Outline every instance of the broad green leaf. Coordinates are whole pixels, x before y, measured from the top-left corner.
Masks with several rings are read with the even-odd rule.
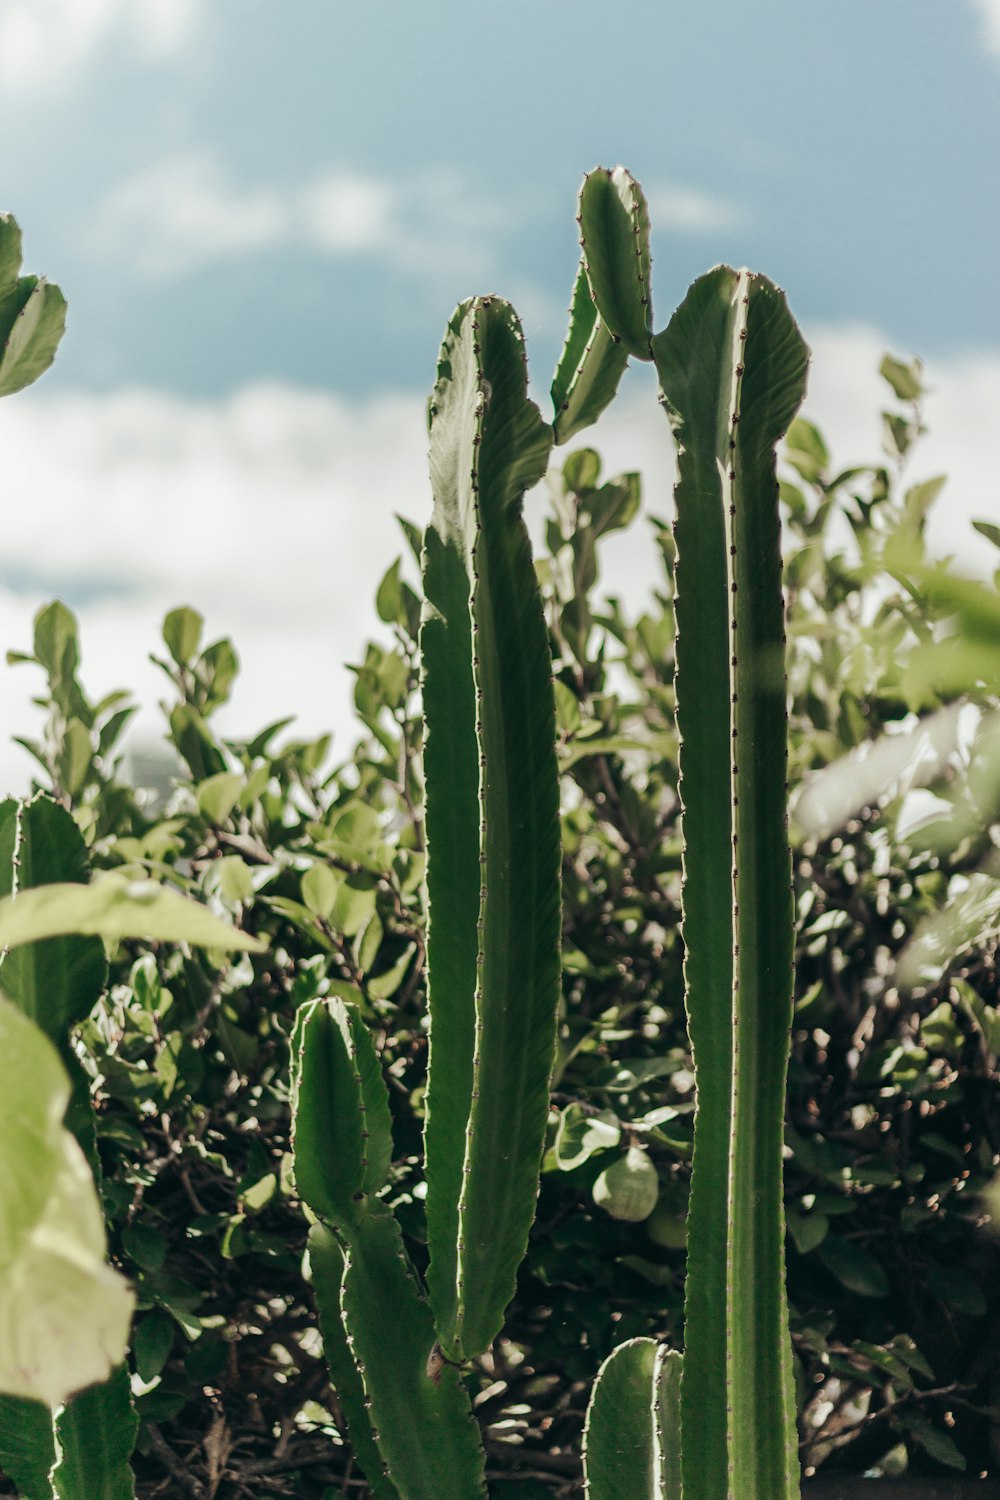
[[[164,619],[162,630],[163,638],[168,650],[176,665],[183,668],[196,656],[200,644],[204,622],[199,612],[189,607],[180,607],[169,612]]]
[[[30,295],[8,334],[0,356],[0,396],[12,394],[30,385],[51,366],[65,327],[66,302],[60,289],[40,278],[32,289]]]
[[[234,928],[200,904],[174,890],[151,881],[131,881],[114,873],[96,877],[89,885],[60,883],[37,887],[0,901],[0,946],[12,947],[70,933],[94,934],[109,942],[132,938],[187,944],[228,951],[263,952],[267,946],[260,940]]]
[[[554,1146],[555,1157],[560,1170],[571,1170],[585,1162],[595,1153],[617,1147],[622,1131],[614,1118],[608,1111],[598,1115],[586,1112],[577,1104],[569,1104],[560,1115]]]
[[[210,822],[219,826],[226,821],[240,797],[244,787],[244,779],[241,773],[234,772],[221,772],[209,777],[196,787],[196,797],[199,812]]]
[[[880,1298],[888,1295],[889,1287],[884,1269],[874,1255],[859,1245],[838,1235],[828,1234],[815,1252],[818,1257],[831,1273],[849,1290],[863,1297]]]

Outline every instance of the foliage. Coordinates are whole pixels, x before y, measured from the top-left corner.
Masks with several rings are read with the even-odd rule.
[[[303,1266],[308,1226],[293,1185],[289,1069],[295,1018],[342,1008],[364,1019],[383,1067],[394,1141],[386,1195],[417,1271],[428,1263],[421,1136],[427,1080],[425,870],[417,641],[422,600],[410,566],[398,558],[377,591],[383,631],[354,670],[361,743],[331,768],[329,738],[296,741],[279,722],[248,739],[222,739],[213,721],[239,669],[231,642],[203,644],[200,616],[179,608],[164,623],[168,759],[147,777],[120,747],[132,706],[124,693],[93,703],[81,685],[75,620],[60,604],[39,614],[30,660],[46,675],[37,785],[71,811],[95,871],[187,894],[261,943],[235,961],[164,933],[148,942],[122,931],[109,943],[110,983],[73,1032],[72,1056],[88,1080],[113,1259],[134,1281],[138,1306],[129,1361],[139,1422],[137,1493],[219,1496],[363,1494],[344,1438],[354,1392],[329,1319],[320,1321],[341,1390],[331,1388]],[[980,1198],[998,1163],[996,925],[943,953],[912,993],[899,987],[896,960],[921,922],[977,875],[989,881],[998,796],[986,655],[992,593],[970,620],[952,570],[924,556],[924,522],[940,483],[907,484],[904,470],[922,428],[920,367],[886,361],[888,461],[835,473],[820,433],[800,418],[786,441],[781,495],[787,557],[790,782],[794,790],[842,757],[965,695],[955,738],[922,773],[904,757],[892,780],[820,833],[793,826],[797,971],[786,1141],[787,1252],[802,1460],[809,1469],[927,1473],[987,1467],[994,1345],[983,1312],[998,1262]],[[577,1492],[583,1407],[594,1374],[615,1348],[652,1337],[680,1345],[685,1223],[692,1143],[692,1075],[683,1008],[672,534],[663,520],[648,519],[665,568],[657,595],[640,610],[598,596],[601,537],[635,522],[641,496],[635,475],[603,481],[597,454],[579,449],[550,478],[551,511],[538,570],[552,653],[562,786],[563,960],[556,1068],[537,1217],[503,1337],[473,1364],[465,1383],[485,1439],[488,1479],[506,1497]],[[601,401],[608,347],[593,321],[561,362],[563,399]],[[644,1219],[616,1191],[639,1159],[658,1174],[657,1204]],[[961,674],[937,672],[929,655],[954,630],[950,659],[973,637]],[[341,1277],[336,1248],[313,1232],[310,1259]],[[920,804],[912,789],[922,774],[939,800]],[[958,820],[963,836],[950,846],[940,824]],[[404,521],[406,544],[418,561],[419,533]]]

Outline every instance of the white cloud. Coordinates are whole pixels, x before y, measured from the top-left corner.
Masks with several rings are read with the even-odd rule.
[[[64,86],[67,80],[84,68],[107,42],[123,41],[150,57],[167,56],[182,47],[194,34],[202,9],[202,0],[7,0],[0,15],[0,84],[7,93],[52,92]]]
[[[231,634],[244,666],[223,725],[230,734],[252,733],[270,719],[296,713],[302,733],[334,728],[343,753],[352,743],[351,680],[342,663],[358,660],[365,639],[378,628],[372,600],[379,579],[392,558],[405,550],[393,512],[423,524],[430,510],[423,400],[396,394],[360,403],[282,386],[255,386],[221,402],[201,403],[135,390],[108,396],[29,396],[0,404],[0,443],[5,465],[4,547],[0,563],[0,652],[30,645],[32,617],[41,603],[59,594],[75,605],[81,620],[84,680],[94,694],[122,685],[135,689],[144,705],[143,735],[157,732],[156,704],[166,686],[147,660],[166,610],[186,602],[204,612],[211,635]],[[996,555],[968,526],[972,516],[1000,520],[992,447],[995,412],[1000,406],[1000,354],[931,362],[927,416],[932,431],[914,460],[914,480],[944,471],[952,476],[930,525],[933,543],[982,573]],[[886,342],[875,329],[812,329],[814,355],[807,411],[826,433],[838,465],[878,459],[880,439],[878,412],[889,392],[875,373]],[[602,452],[607,474],[637,467],[643,475],[646,511],[670,514],[674,451],[649,366],[630,369],[620,401],[577,445],[591,443]],[[602,587],[638,613],[660,580],[657,554],[644,521],[609,540],[602,556]],[[33,733],[39,719],[29,700],[40,684],[34,669],[0,667],[0,719],[7,735]],[[30,775],[23,753],[0,739],[0,790],[24,788]],[[539,491],[526,504],[533,533],[540,534],[546,496]]]
[[[458,275],[483,279],[492,271],[494,237],[517,220],[516,212],[476,192],[460,174],[442,168],[399,182],[360,173],[331,173],[295,188],[248,188],[231,183],[218,161],[206,153],[171,157],[125,180],[98,206],[89,233],[90,245],[104,257],[111,245],[152,277],[180,277],[206,264],[281,245],[305,246],[333,256],[375,255],[402,272],[446,281]]]
[[[681,184],[660,184],[652,187],[647,196],[653,224],[668,232],[694,234],[708,233],[733,227],[744,219],[743,210],[733,200]]]
[[[992,51],[1000,53],[1000,0],[973,0],[983,21],[984,33],[984,38],[988,47]]]
[[[173,158],[120,184],[101,208],[92,238],[105,249],[110,242],[127,248],[146,272],[164,279],[182,275],[212,260],[276,245],[286,234],[285,214],[279,194],[260,190],[241,190],[228,183],[216,164],[205,156]]]

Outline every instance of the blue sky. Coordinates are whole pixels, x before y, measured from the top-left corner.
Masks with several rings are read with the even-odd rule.
[[[427,0],[350,6],[323,0],[6,0],[0,14],[1,199],[25,227],[27,269],[47,271],[70,297],[70,328],[56,366],[39,387],[0,411],[10,511],[0,572],[0,647],[24,645],[36,605],[58,592],[80,607],[86,661],[100,687],[128,683],[155,698],[144,662],[165,609],[186,600],[235,637],[246,664],[234,728],[296,710],[308,728],[344,720],[348,678],[331,666],[331,701],[316,701],[323,665],[355,658],[371,623],[371,591],[395,551],[394,509],[422,518],[427,501],[420,411],[444,322],[459,297],[490,289],[510,296],[523,315],[536,388],[542,396],[558,349],[577,256],[573,201],[585,169],[624,161],[648,190],[654,226],[656,324],[662,325],[694,275],[720,259],[755,267],[782,283],[815,351],[810,402],[849,461],[876,455],[880,350],[925,357],[937,391],[927,463],[953,472],[951,519],[998,511],[988,444],[1000,395],[1000,301],[993,286],[1000,231],[1000,0],[843,0],[834,8],[796,0],[705,0],[699,5],[594,0]],[[669,490],[669,450],[645,372],[629,375],[621,407],[596,430],[610,465],[642,468],[654,507]],[[649,584],[654,555],[641,529],[621,543],[609,575],[617,588]],[[0,673],[0,706],[23,733],[29,683]]]
[[[642,0],[597,0],[423,1],[356,6],[329,0],[173,0],[174,24],[133,19],[150,0],[30,0],[31,11],[76,14],[79,38],[43,70],[0,60],[6,195],[27,228],[29,253],[70,289],[73,327],[51,389],[141,382],[188,394],[221,395],[249,380],[275,378],[355,394],[426,386],[441,325],[458,296],[485,290],[520,292],[540,374],[553,361],[576,257],[572,204],[583,171],[597,162],[629,164],[653,199],[660,317],[664,320],[692,277],[719,258],[752,265],[782,283],[805,324],[863,321],[881,327],[897,347],[932,355],[1000,343],[1000,299],[991,293],[1000,220],[995,165],[1000,135],[1000,57],[986,47],[987,12],[972,0],[843,0],[834,8],[792,0],[709,0],[699,7]],[[7,0],[8,17],[28,0]]]

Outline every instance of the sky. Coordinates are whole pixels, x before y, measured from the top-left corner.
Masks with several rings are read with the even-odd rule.
[[[0,405],[5,504],[0,566],[0,649],[26,647],[38,605],[59,595],[80,614],[85,682],[95,692],[129,685],[145,705],[137,733],[154,736],[159,685],[148,662],[164,612],[182,602],[201,609],[211,634],[232,634],[244,669],[223,727],[237,735],[294,712],[302,733],[334,728],[341,753],[350,751],[349,673],[376,625],[372,599],[379,577],[401,548],[394,513],[425,523],[429,511],[423,407],[444,322],[462,296],[494,290],[512,299],[524,321],[536,397],[544,402],[578,256],[573,205],[584,170],[623,161],[645,186],[653,221],[655,324],[661,327],[695,275],[722,259],[764,271],[784,287],[813,351],[807,412],[822,424],[844,464],[878,457],[881,352],[924,358],[933,392],[917,477],[951,475],[931,535],[980,569],[970,517],[1000,518],[990,439],[1000,405],[1000,300],[993,285],[1000,230],[1000,0],[843,0],[834,8],[788,0],[705,0],[697,7],[664,0],[427,0],[350,6],[330,0],[3,0],[0,4],[0,201],[25,229],[26,270],[48,273],[70,300],[69,328],[55,366],[35,388]],[[590,435],[611,469],[640,468],[651,512],[668,512],[672,455],[649,370],[629,371],[619,402]],[[0,668],[0,776],[12,791],[27,784],[28,762],[8,737],[34,730],[36,679],[27,668]],[[639,608],[655,578],[656,551],[642,522],[608,554],[606,584]],[[545,495],[526,502],[536,529]]]

